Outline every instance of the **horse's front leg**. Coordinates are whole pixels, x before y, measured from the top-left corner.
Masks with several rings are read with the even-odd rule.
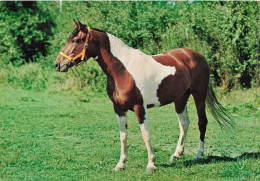
[[[127,159],[127,117],[126,112],[120,111],[116,108],[115,107],[116,116],[119,123],[120,133],[121,148],[121,152],[120,159],[118,163],[114,169],[114,171],[118,171],[124,169],[124,165]]]
[[[155,155],[152,148],[151,144],[150,133],[148,123],[147,111],[145,106],[136,105],[134,108],[134,110],[138,120],[142,134],[143,139],[146,145],[148,153],[148,163],[146,171],[149,172],[155,171],[156,168],[154,163],[155,161]]]

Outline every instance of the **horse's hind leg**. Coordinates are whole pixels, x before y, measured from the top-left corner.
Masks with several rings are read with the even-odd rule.
[[[176,101],[175,102],[175,108],[177,115],[179,123],[180,131],[179,139],[177,145],[175,152],[173,154],[170,159],[171,163],[175,158],[178,158],[184,151],[184,147],[185,139],[188,129],[190,121],[188,115],[186,106],[187,102],[188,99],[190,95],[190,91],[188,90],[181,98]]]
[[[205,104],[207,93],[207,88],[205,85],[205,89],[200,89],[200,91],[196,91],[192,92],[192,94],[194,98],[196,106],[198,117],[198,124],[200,132],[200,136],[199,145],[197,153],[195,157],[195,159],[200,159],[203,157],[204,153],[204,142],[206,130],[206,128],[208,121],[206,115]]]

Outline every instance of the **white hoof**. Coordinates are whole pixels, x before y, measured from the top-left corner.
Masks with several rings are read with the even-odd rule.
[[[155,165],[154,164],[153,162],[152,164],[148,164],[146,169],[146,173],[150,173],[155,171],[156,169]]]
[[[175,155],[175,154],[171,156],[169,160],[170,162],[174,162],[172,161],[179,159],[180,155]]]
[[[194,159],[197,160],[202,159],[204,154],[204,142],[200,140],[199,143],[199,147],[196,155]]]
[[[118,163],[114,169],[113,170],[113,171],[118,172],[116,171],[124,170],[124,164],[122,163]]]
[[[124,169],[123,167],[116,167],[112,170],[116,172],[117,172],[121,170],[125,170]]]
[[[146,172],[146,173],[150,173],[155,171],[156,169],[156,167],[154,166],[152,167],[147,167]]]
[[[203,153],[198,153],[194,158],[195,160],[199,160],[203,158]]]

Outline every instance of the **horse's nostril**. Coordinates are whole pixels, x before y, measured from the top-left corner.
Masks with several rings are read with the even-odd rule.
[[[61,64],[57,63],[54,65],[56,66],[56,70],[60,70],[60,65]]]

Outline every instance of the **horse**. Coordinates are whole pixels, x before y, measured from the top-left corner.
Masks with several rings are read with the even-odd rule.
[[[156,55],[148,55],[137,49],[131,48],[118,38],[111,34],[95,28],[91,28],[83,24],[78,20],[74,21],[75,27],[62,51],[58,55],[55,63],[57,72],[67,72],[69,68],[76,66],[80,63],[86,62],[90,58],[94,58],[107,76],[107,86],[106,90],[109,97],[113,104],[114,111],[118,120],[120,132],[121,152],[119,161],[113,171],[122,170],[127,159],[127,114],[128,110],[133,111],[136,115],[147,150],[148,154],[148,163],[146,169],[147,172],[155,171],[155,155],[151,145],[151,140],[148,123],[147,109],[174,103],[179,123],[180,133],[177,146],[170,159],[171,162],[180,157],[184,151],[185,140],[190,122],[187,111],[187,101],[191,94],[194,98],[198,119],[198,125],[200,133],[198,150],[195,159],[199,159],[203,158],[204,152],[204,142],[207,124],[208,122],[205,109],[208,108],[215,119],[223,129],[233,124],[231,117],[223,106],[219,102],[216,97],[209,80],[210,73],[210,69],[204,57],[194,50],[182,48],[173,49]]]

